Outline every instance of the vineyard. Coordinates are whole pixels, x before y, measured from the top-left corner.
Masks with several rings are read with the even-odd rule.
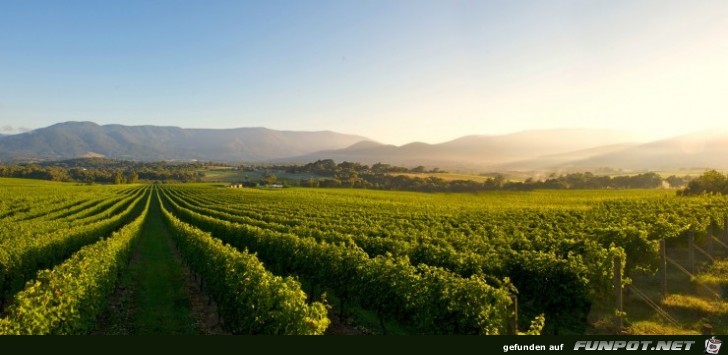
[[[176,184],[92,186],[0,178],[0,334],[108,334],[121,327],[129,334],[145,333],[149,321],[136,321],[163,306],[144,307],[144,297],[156,297],[154,289],[178,284],[182,300],[157,303],[176,306],[169,313],[190,312],[176,323],[194,323],[188,333],[207,333],[201,317],[212,317],[215,328],[229,334],[331,334],[334,328],[373,334],[585,334],[699,332],[702,323],[710,323],[716,332],[728,332],[728,304],[723,303],[728,245],[725,233],[728,199],[715,196],[681,197],[668,190],[611,190],[456,193],[420,193],[347,189],[229,189],[211,184]],[[676,268],[663,266],[665,253],[689,275],[682,279]],[[660,275],[670,282],[670,295],[660,295]],[[155,245],[169,260],[147,254]],[[704,250],[709,256],[695,259],[692,249]],[[170,276],[161,271],[177,267],[180,271]],[[158,333],[173,331],[151,327]]]

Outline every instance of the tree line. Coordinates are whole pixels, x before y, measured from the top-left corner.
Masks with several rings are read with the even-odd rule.
[[[728,175],[725,175],[715,170],[709,170],[698,177],[690,181],[685,189],[679,191],[679,195],[685,195],[718,194],[728,194]]]
[[[506,190],[525,191],[539,189],[644,189],[664,187],[681,188],[687,186],[682,193],[687,195],[703,193],[725,193],[728,189],[728,177],[713,170],[694,180],[687,176],[679,177],[674,175],[663,179],[659,174],[652,172],[623,176],[596,175],[590,172],[559,175],[553,174],[545,179],[528,178],[524,181],[510,181],[498,173],[482,181],[459,179],[444,179],[436,175],[447,172],[438,168],[428,169],[422,166],[409,168],[380,163],[370,165],[345,161],[338,164],[329,158],[302,165],[239,166],[240,170],[261,170],[265,173],[259,184],[268,185],[278,182],[291,186],[335,188],[358,188],[431,192],[472,192],[492,190]],[[137,162],[98,158],[83,158],[64,161],[0,165],[0,177],[27,178],[70,182],[120,184],[142,182],[200,182],[205,175],[204,168],[210,166],[221,166],[226,164],[210,162]],[[311,174],[310,178],[292,179],[278,179],[272,171],[281,171],[287,174]],[[245,182],[254,186],[255,182]]]
[[[658,173],[650,172],[625,176],[600,176],[590,172],[580,173],[573,173],[557,176],[553,173],[548,179],[536,179],[530,178],[523,181],[510,181],[498,174],[483,181],[465,180],[448,180],[438,177],[436,173],[445,172],[436,168],[427,171],[423,166],[411,169],[378,163],[371,166],[353,162],[344,162],[337,164],[332,160],[326,159],[299,166],[278,167],[287,173],[308,173],[323,177],[316,179],[312,178],[293,181],[294,185],[309,187],[342,187],[435,192],[471,192],[489,190],[508,190],[525,191],[539,189],[649,189],[663,187],[665,182],[671,187],[685,186],[690,178],[673,176],[663,179]],[[422,176],[400,175],[404,173],[428,173]]]
[[[85,158],[54,162],[31,163],[21,164],[0,165],[0,177],[28,178],[54,181],[92,183],[125,184],[143,181],[182,182],[191,182],[200,181],[205,173],[198,171],[208,163],[156,162],[139,162],[123,161],[101,158]]]

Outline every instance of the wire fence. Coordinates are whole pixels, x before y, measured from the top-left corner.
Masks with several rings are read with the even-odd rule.
[[[715,244],[728,251],[728,243],[716,237],[713,233],[709,232],[707,238],[708,248],[709,252],[694,243],[692,232],[689,237],[688,250],[690,257],[690,268],[694,270],[695,262],[695,258],[693,253],[696,251],[706,259],[709,263],[713,263],[717,260],[713,253]],[[682,327],[681,323],[656,301],[652,299],[649,295],[634,284],[627,285],[627,287],[636,297],[650,307],[657,314],[671,324],[677,327]],[[664,254],[664,261],[689,278],[690,281],[704,290],[711,296],[718,300],[722,299],[722,294],[715,289],[700,281],[696,274],[690,271],[678,261],[666,255]],[[663,293],[667,288],[667,279],[665,276],[662,281],[663,283]],[[667,264],[664,264],[661,271],[667,274]],[[724,233],[728,239],[728,227]]]
[[[667,261],[676,268],[687,276],[694,282],[703,288],[712,295],[717,298],[721,298],[721,296],[718,292],[701,282],[697,280],[697,276],[690,272],[680,264],[671,258],[667,257]]]
[[[655,311],[659,315],[669,322],[678,327],[680,326],[680,323],[661,307],[650,299],[644,292],[635,286],[631,285],[628,285],[629,289],[637,296]]]

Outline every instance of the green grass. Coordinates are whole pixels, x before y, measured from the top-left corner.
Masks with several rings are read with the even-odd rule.
[[[714,300],[679,294],[674,294],[668,296],[663,302],[664,306],[674,309],[679,309],[685,312],[707,316],[714,315],[719,315],[723,316],[728,315],[728,303],[721,300]]]
[[[728,261],[722,261],[716,261],[709,269],[702,273],[697,276],[697,280],[706,284],[714,286],[723,287],[728,287]]]
[[[152,199],[152,204],[139,241],[139,255],[137,260],[132,263],[130,273],[135,291],[133,328],[135,334],[144,335],[151,335],[196,334],[196,323],[189,310],[190,306],[184,287],[184,274],[179,260],[175,259],[171,249],[167,230],[162,221],[159,205],[157,199]]]
[[[631,334],[699,334],[703,324],[711,324],[717,334],[725,333],[728,329],[728,303],[721,299],[717,299],[700,286],[700,282],[720,292],[718,285],[726,285],[727,281],[728,262],[719,260],[692,279],[671,265],[668,266],[668,296],[662,300],[661,289],[658,275],[651,275],[647,273],[637,273],[632,277],[634,285],[644,292],[648,297],[679,322],[679,326],[674,325],[661,317],[638,297],[629,293],[625,294],[624,305],[627,316],[627,331]],[[688,259],[686,251],[681,248],[674,249],[668,248],[668,255],[682,265],[688,265]],[[722,251],[716,245],[716,251]]]
[[[628,332],[629,334],[640,335],[698,335],[701,333],[695,330],[678,327],[663,323],[658,320],[646,320],[642,321],[634,322],[631,326]]]

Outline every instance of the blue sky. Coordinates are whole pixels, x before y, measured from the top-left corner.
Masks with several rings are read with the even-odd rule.
[[[0,134],[71,120],[134,125],[147,124],[201,128],[264,127],[295,130],[330,130],[364,135],[382,142],[400,144],[412,141],[440,142],[469,134],[498,134],[529,129],[580,127],[636,130],[658,137],[727,125],[728,103],[728,1],[617,0],[541,1],[392,0],[332,1],[29,1],[0,0]]]

